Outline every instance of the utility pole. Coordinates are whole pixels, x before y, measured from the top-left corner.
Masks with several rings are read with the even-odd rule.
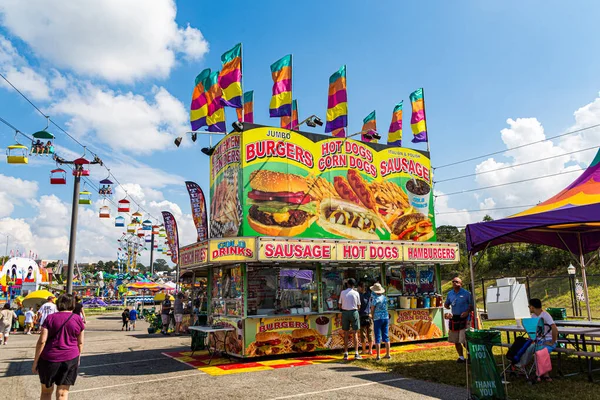
[[[69,249],[67,271],[67,276],[66,293],[73,294],[73,281],[76,246],[76,239],[78,215],[79,198],[80,184],[81,176],[89,174],[89,171],[83,167],[88,164],[98,164],[103,165],[102,161],[96,155],[91,163],[82,157],[76,160],[68,161],[56,155],[53,157],[57,164],[68,164],[73,165],[74,186],[73,190],[72,207],[70,233]]]
[[[154,268],[153,264],[154,260],[153,254],[154,248],[154,236],[155,238],[154,231],[154,227],[152,228],[151,239],[150,260],[150,264],[151,276],[152,278],[154,275]]]

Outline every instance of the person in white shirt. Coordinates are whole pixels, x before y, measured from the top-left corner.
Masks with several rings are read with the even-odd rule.
[[[359,353],[358,336],[358,332],[360,328],[360,323],[359,310],[361,302],[359,293],[354,288],[357,282],[351,277],[347,282],[347,288],[340,293],[339,304],[342,311],[342,329],[344,332],[344,360],[348,360],[348,343],[350,330],[352,330],[355,352],[355,359],[362,359]]]
[[[54,304],[55,298],[55,296],[50,296],[47,298],[47,302],[42,305],[38,311],[39,319],[39,323],[40,327],[42,326],[47,316],[52,314],[58,312],[56,305]]]
[[[25,323],[24,334],[32,335],[31,334],[31,332],[33,328],[34,322],[34,318],[35,314],[33,310],[33,307],[30,307],[25,313]]]
[[[544,324],[544,341],[541,345],[550,353],[556,349],[558,337],[558,328],[550,314],[542,309],[542,303],[540,299],[534,298],[529,300],[529,308],[532,318],[539,318],[543,320]],[[540,378],[548,381],[552,381],[548,373]]]

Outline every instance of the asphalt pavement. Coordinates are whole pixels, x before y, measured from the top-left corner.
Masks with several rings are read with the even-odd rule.
[[[120,317],[117,313],[90,318],[87,325],[84,352],[81,360],[80,375],[76,384],[71,388],[70,399],[80,400],[105,399],[115,400],[128,399],[184,399],[202,397],[209,399],[335,399],[371,398],[386,399],[466,399],[465,389],[405,378],[395,374],[367,370],[360,367],[360,362],[344,363],[329,363],[220,376],[212,376],[163,355],[163,352],[184,351],[190,348],[190,336],[164,336],[159,334],[147,335],[145,322],[138,322],[138,331],[121,332]],[[37,335],[26,335],[20,334],[11,335],[7,346],[0,346],[0,386],[3,398],[15,400],[39,398],[40,386],[38,377],[30,372]]]

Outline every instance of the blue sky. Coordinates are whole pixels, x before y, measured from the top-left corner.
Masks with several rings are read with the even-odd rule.
[[[375,108],[379,132],[386,132],[394,103],[404,99],[404,144],[424,150],[425,145],[411,145],[409,92],[424,87],[433,166],[437,166],[527,143],[600,122],[600,57],[593,44],[599,5],[592,1],[570,5],[560,2],[438,2],[427,5],[393,1],[262,2],[229,1],[226,8],[219,2],[177,1],[175,14],[171,0],[158,1],[141,20],[143,1],[132,1],[125,10],[100,2],[69,8],[64,1],[51,8],[41,0],[27,9],[16,0],[0,5],[0,70],[61,125],[101,155],[116,176],[155,217],[161,209],[171,209],[180,222],[184,242],[192,240],[194,232],[184,180],[195,180],[208,192],[207,159],[199,150],[208,143],[204,136],[192,146],[189,140],[177,150],[171,140],[189,128],[186,117],[195,76],[204,68],[220,69],[220,55],[238,42],[243,42],[244,90],[255,90],[255,122],[278,125],[278,120],[267,118],[271,83],[269,64],[288,53],[294,54],[294,96],[299,102],[300,119],[313,113],[325,119],[328,77],[343,64],[347,65],[350,131],[359,131],[364,117]],[[8,184],[0,189],[0,233],[10,233],[12,242],[50,258],[65,257],[68,231],[63,217],[69,208],[72,186],[49,186],[48,175],[53,163],[39,159],[27,166],[13,166],[0,161],[0,173]],[[553,160],[436,185],[437,195],[586,167],[595,151],[560,157],[559,155],[598,144],[600,131],[590,130],[578,135],[435,171],[436,180],[503,167],[555,155]],[[461,212],[467,210],[518,206],[544,200],[576,177],[576,173],[528,183],[437,198],[438,222],[461,225],[482,219],[484,212]],[[112,258],[119,231],[94,218],[98,204],[84,212],[79,259]],[[0,86],[0,115],[26,133],[44,128],[45,121],[13,90]],[[82,153],[80,147],[54,129],[60,148]],[[13,143],[13,132],[0,125],[0,148]],[[518,212],[520,208],[488,212],[496,218]],[[104,179],[107,171],[93,168],[93,181]],[[234,118],[234,110],[227,110],[228,125]]]

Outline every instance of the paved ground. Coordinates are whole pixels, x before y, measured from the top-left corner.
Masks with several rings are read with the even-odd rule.
[[[71,392],[70,399],[183,399],[201,396],[208,398],[231,399],[253,398],[258,399],[290,399],[294,398],[323,399],[375,398],[384,399],[460,399],[466,397],[466,391],[459,388],[413,380],[386,373],[371,371],[361,368],[359,362],[347,363],[328,363],[223,376],[212,376],[163,355],[164,352],[184,351],[189,348],[190,338],[186,336],[178,337],[165,337],[161,335],[146,335],[144,322],[138,324],[138,332],[120,332],[120,319],[116,314],[91,318],[87,326],[85,347],[80,370],[80,377]],[[17,334],[10,337],[9,345],[0,347],[0,385],[3,398],[14,400],[39,398],[39,379],[31,373],[31,363],[37,335],[28,336]]]

